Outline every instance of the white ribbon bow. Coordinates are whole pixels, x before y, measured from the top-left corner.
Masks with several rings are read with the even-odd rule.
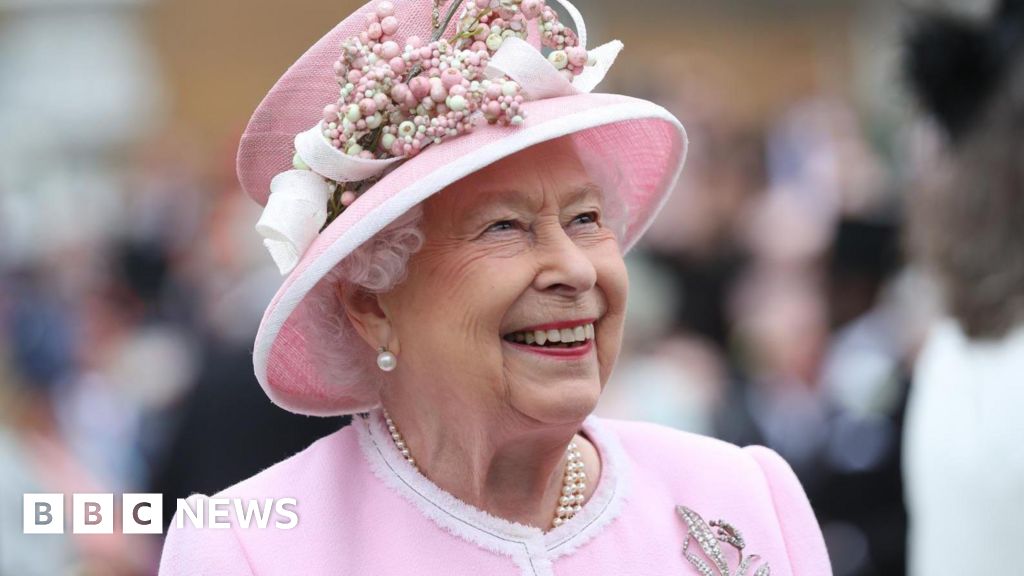
[[[519,84],[526,100],[537,100],[590,92],[604,77],[624,45],[620,41],[614,40],[588,51],[588,60],[595,62],[585,67],[571,82],[562,75],[543,54],[526,41],[514,36],[505,39],[488,63],[486,73],[489,78],[507,76]]]
[[[271,193],[256,227],[281,274],[286,275],[291,272],[317,236],[327,219],[327,204],[333,191],[328,181],[343,182],[356,182],[378,175],[391,165],[406,158],[402,156],[379,160],[351,156],[335,148],[324,137],[320,123],[295,137],[295,149],[299,158],[310,170],[289,170],[276,175],[271,182]],[[571,82],[555,69],[554,65],[537,49],[522,39],[513,36],[506,39],[490,59],[486,72],[489,78],[506,76],[518,83],[526,100],[535,100],[590,92],[604,78],[623,46],[620,41],[615,40],[588,51],[588,65]],[[574,21],[581,48],[586,46],[586,30],[578,10],[567,0],[554,0],[564,7]]]
[[[327,204],[334,190],[328,181],[343,182],[359,181],[378,175],[390,165],[404,158],[366,159],[346,154],[335,148],[323,137],[320,124],[296,135],[294,142],[297,154],[310,170],[293,169],[278,174],[271,181],[271,193],[255,229],[264,239],[264,243],[281,274],[286,275],[291,272],[317,236],[327,219]]]

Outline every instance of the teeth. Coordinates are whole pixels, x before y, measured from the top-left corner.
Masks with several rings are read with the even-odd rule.
[[[508,335],[506,338],[514,342],[539,345],[542,346],[548,343],[557,343],[570,344],[576,342],[583,342],[587,340],[591,340],[595,338],[595,330],[593,324],[589,323],[588,324],[562,329],[538,330],[526,332],[518,332]]]

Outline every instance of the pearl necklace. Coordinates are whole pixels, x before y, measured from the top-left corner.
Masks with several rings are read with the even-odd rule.
[[[585,499],[586,475],[581,454],[576,443],[572,440],[567,448],[567,461],[563,477],[563,485],[559,502],[552,521],[552,527],[558,527],[570,519],[581,510]],[[385,409],[384,415],[387,428],[396,446],[402,455],[416,471],[420,471],[405,442],[397,427]]]

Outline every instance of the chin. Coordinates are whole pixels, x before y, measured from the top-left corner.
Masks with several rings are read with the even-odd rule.
[[[582,382],[568,382],[557,387],[536,391],[532,394],[513,397],[513,403],[519,412],[535,420],[550,424],[564,424],[581,422],[595,410],[601,393],[601,384],[595,381],[586,381]]]

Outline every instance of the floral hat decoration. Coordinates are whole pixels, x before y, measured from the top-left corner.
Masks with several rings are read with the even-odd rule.
[[[678,179],[685,158],[686,136],[679,121],[663,108],[645,100],[620,95],[591,93],[612,65],[623,46],[617,39],[588,50],[586,29],[579,11],[566,0],[373,0],[345,19],[303,54],[277,82],[258,107],[242,136],[238,156],[238,177],[246,193],[265,208],[255,227],[281,273],[287,277],[265,312],[253,349],[256,378],[273,401],[294,412],[319,415],[352,414],[378,405],[377,382],[363,374],[329,365],[323,347],[339,346],[322,308],[309,296],[329,288],[322,280],[344,257],[418,203],[465,176],[536,143],[571,135],[578,150],[598,161],[623,167],[622,189],[616,190],[629,214],[622,246],[627,251],[646,229]],[[559,5],[572,21],[572,28],[561,21],[553,5]],[[363,350],[344,351],[353,354],[373,355]]]

